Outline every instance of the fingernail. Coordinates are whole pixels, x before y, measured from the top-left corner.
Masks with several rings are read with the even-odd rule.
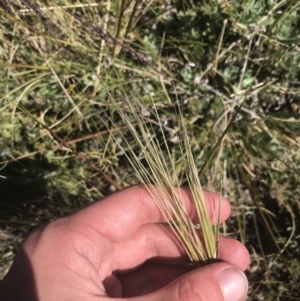
[[[247,293],[248,287],[248,282],[246,277],[245,274],[238,270],[233,268],[228,268],[224,270],[223,270],[220,275],[219,274],[218,280],[221,286],[224,296],[224,300],[229,301],[243,301],[245,298]]]

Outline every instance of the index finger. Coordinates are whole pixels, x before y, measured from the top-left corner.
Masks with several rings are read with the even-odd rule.
[[[94,203],[86,208],[72,215],[72,221],[81,222],[95,229],[114,242],[119,241],[129,236],[137,231],[142,226],[146,224],[167,222],[164,216],[153,199],[146,187],[142,186],[132,186],[106,197],[102,200]],[[206,201],[208,211],[212,224],[225,221],[228,217],[230,213],[230,206],[228,201],[223,197],[218,194],[206,191],[203,191],[204,197]],[[182,187],[180,191],[181,200],[184,204],[187,214],[197,223],[196,212],[190,191],[188,187]]]

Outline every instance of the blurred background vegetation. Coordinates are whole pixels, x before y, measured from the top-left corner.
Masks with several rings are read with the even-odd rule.
[[[2,278],[23,237],[36,226],[72,212],[116,190],[136,183],[134,172],[111,137],[110,131],[126,131],[126,126],[120,122],[119,127],[107,129],[100,119],[107,115],[119,119],[108,97],[139,99],[146,118],[152,119],[149,95],[153,98],[159,111],[174,158],[178,158],[179,150],[170,130],[175,112],[171,102],[176,98],[181,101],[191,137],[191,145],[199,171],[203,167],[213,148],[233,116],[237,114],[222,142],[221,147],[201,178],[204,187],[224,194],[232,202],[233,214],[226,227],[227,234],[244,242],[251,254],[251,265],[247,272],[250,283],[249,300],[300,300],[300,151],[300,2],[296,0],[202,0],[141,0],[97,1],[1,0],[0,7],[0,259]],[[178,159],[178,176],[182,167]]]

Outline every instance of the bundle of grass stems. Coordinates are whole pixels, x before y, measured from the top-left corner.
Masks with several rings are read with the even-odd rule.
[[[147,106],[138,100],[127,95],[122,87],[122,99],[118,99],[113,95],[109,93],[109,100],[122,123],[127,126],[127,130],[111,131],[111,136],[124,155],[136,175],[138,182],[144,185],[160,210],[169,225],[183,246],[192,264],[198,266],[214,262],[218,257],[219,225],[212,225],[210,216],[201,186],[198,169],[196,165],[190,143],[190,138],[183,112],[181,100],[175,99],[170,106],[175,110],[176,120],[172,120],[172,129],[164,124],[154,101],[150,95]],[[187,213],[180,188],[183,177],[185,182],[189,186],[193,203],[196,213],[196,224]],[[182,176],[178,175],[176,160],[169,145],[171,140],[179,145],[181,160],[184,165],[180,168]],[[99,115],[106,128],[119,128],[118,121],[111,117],[103,110]],[[170,133],[171,138],[167,137],[166,130]],[[134,140],[135,147],[131,146]]]

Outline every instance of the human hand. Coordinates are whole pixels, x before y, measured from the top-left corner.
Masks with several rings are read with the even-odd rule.
[[[68,300],[77,301],[106,301],[124,298],[128,301],[137,296],[139,301],[239,301],[244,299],[247,291],[247,281],[242,271],[249,265],[249,254],[241,243],[230,238],[220,237],[219,246],[219,257],[223,261],[192,270],[188,265],[171,264],[171,262],[182,262],[187,260],[184,250],[170,228],[162,223],[164,219],[152,198],[143,186],[134,186],[116,193],[79,211],[71,216],[59,219],[37,230],[29,236],[20,249],[8,274],[0,284],[0,292],[1,300],[10,301],[14,300],[47,301]],[[216,223],[214,211],[219,212],[218,207],[220,203],[220,222],[226,221],[230,213],[230,207],[228,201],[216,194],[204,192],[212,218],[212,222]],[[188,188],[181,188],[188,214],[193,217],[195,213]]]

